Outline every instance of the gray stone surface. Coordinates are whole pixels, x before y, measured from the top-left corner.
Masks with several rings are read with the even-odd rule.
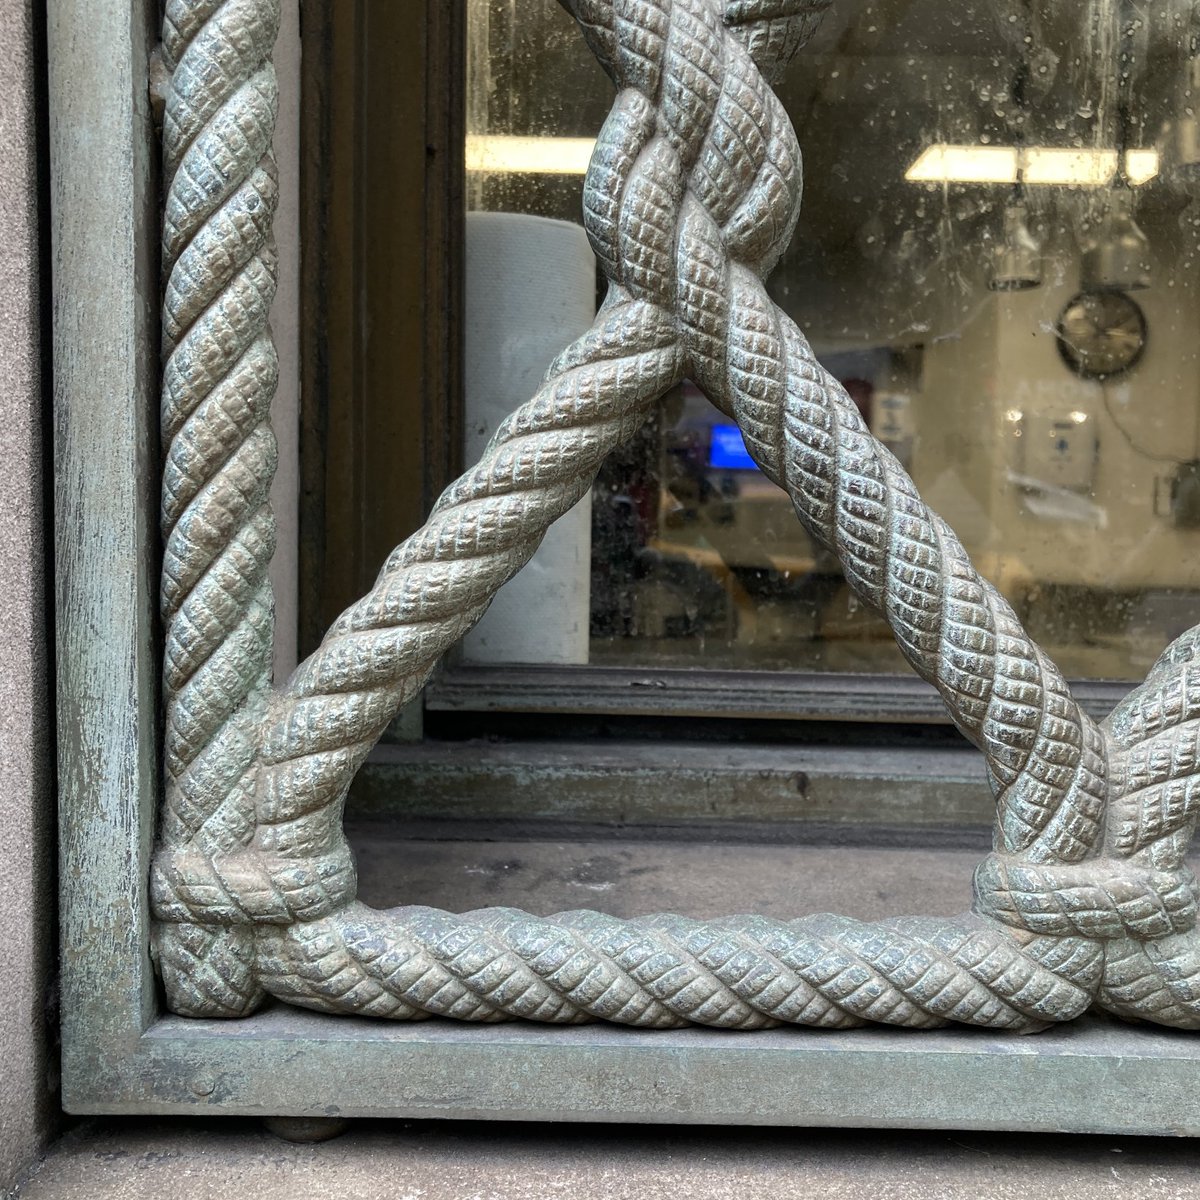
[[[36,5],[0,4],[0,78],[5,100],[0,103],[0,463],[0,630],[0,834],[0,958],[4,967],[0,1031],[0,1190],[41,1151],[52,1121],[52,1065],[47,1044],[47,993],[54,952],[52,883],[53,797],[50,769],[50,713],[46,650],[46,583],[44,579],[41,330],[38,267],[35,40]]]
[[[524,907],[542,914],[585,907],[625,918],[665,910],[707,920],[736,912],[758,912],[782,919],[831,910],[868,921],[908,913],[952,915],[970,907],[972,872],[989,847],[985,835],[976,849],[846,846],[733,840],[737,831],[748,840],[756,831],[747,825],[718,841],[710,832],[693,841],[646,838],[633,829],[614,837],[579,829],[557,838],[548,822],[541,837],[519,836],[515,822],[492,825],[347,823],[347,835],[356,853],[362,899],[378,907],[416,903],[462,911],[490,905]]]
[[[4,967],[3,1001],[0,1012],[0,1191],[38,1153],[50,1129],[52,1066],[46,1040],[46,1004],[53,956],[51,726],[45,638],[43,402],[40,351],[37,142],[34,20],[39,5],[0,4],[0,315],[0,604],[0,880],[0,953]]]
[[[1188,1141],[1061,1137],[702,1130],[452,1124],[361,1123],[341,1138],[319,1145],[288,1145],[265,1133],[252,1120],[209,1124],[120,1122],[85,1127],[55,1148],[42,1168],[19,1192],[20,1200],[144,1200],[223,1200],[233,1194],[264,1200],[502,1200],[661,1198],[665,1200],[743,1200],[820,1197],[836,1200],[1088,1200],[1143,1198],[1171,1200],[1200,1196],[1200,1148]]]

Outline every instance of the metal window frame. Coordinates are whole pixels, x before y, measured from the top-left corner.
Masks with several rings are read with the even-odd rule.
[[[931,685],[912,675],[796,672],[701,668],[638,668],[619,666],[491,666],[451,663],[443,665],[427,688],[426,708],[435,712],[529,712],[592,715],[679,716],[950,725],[941,697]],[[1099,720],[1106,716],[1131,689],[1132,684],[1094,680],[1072,681],[1072,693],[1087,714]]]
[[[71,1113],[172,1113],[516,1119],[1048,1130],[1115,1133],[1200,1134],[1200,1038],[1089,1019],[1026,1039],[962,1029],[916,1035],[883,1029],[830,1033],[785,1029],[749,1034],[693,1030],[645,1033],[616,1028],[472,1027],[437,1021],[398,1025],[276,1008],[237,1022],[206,1022],[163,1015],[149,954],[148,859],[159,790],[156,482],[157,278],[155,142],[146,76],[157,14],[150,0],[49,0],[48,19],[52,224],[56,562],[64,1102]]]

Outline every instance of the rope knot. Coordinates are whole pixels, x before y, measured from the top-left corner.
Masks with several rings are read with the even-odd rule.
[[[1130,938],[1143,942],[1194,928],[1197,911],[1197,887],[1194,875],[1185,868],[1168,871],[1153,870],[1123,859],[1096,858],[1079,863],[1034,863],[1019,857],[993,853],[981,863],[975,874],[975,912],[1034,934],[1097,939]]]

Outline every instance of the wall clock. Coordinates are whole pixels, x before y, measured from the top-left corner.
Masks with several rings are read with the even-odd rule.
[[[1147,322],[1141,307],[1126,292],[1105,289],[1081,291],[1066,304],[1056,326],[1056,336],[1059,350],[1068,367],[1083,378],[1092,379],[1108,378],[1126,372],[1139,361],[1145,349],[1147,337]]]

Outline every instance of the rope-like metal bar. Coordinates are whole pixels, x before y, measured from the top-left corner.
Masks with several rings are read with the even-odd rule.
[[[166,716],[164,738],[165,793],[160,830],[160,844],[210,859],[250,844],[255,830],[257,740],[269,693],[274,610],[268,569],[275,545],[275,524],[268,499],[277,457],[269,416],[279,370],[267,318],[277,285],[272,229],[278,190],[272,143],[279,95],[270,56],[279,28],[278,4],[265,0],[167,0],[163,30],[163,59],[171,79],[164,112],[163,332],[164,366],[161,425],[165,456],[162,490],[163,569],[160,605],[166,634],[163,681]],[[192,974],[203,964],[211,977],[198,991],[212,996],[197,1011],[246,1012],[262,999],[253,968],[254,946],[249,931],[217,931],[185,921],[159,927],[155,943],[165,969]]]
[[[168,735],[166,808],[152,879],[159,956],[171,1003],[178,1012],[233,1015],[251,1009],[262,992],[315,1008],[411,1018],[434,1013],[467,1019],[608,1020],[658,1028],[688,1022],[749,1029],[783,1021],[832,1027],[875,1021],[922,1027],[953,1021],[1024,1030],[1075,1016],[1097,997],[1114,1010],[1175,1024],[1200,1025],[1194,884],[1181,862],[1195,819],[1195,731],[1200,705],[1190,691],[1192,642],[1183,639],[1103,733],[1077,706],[1064,680],[892,456],[874,440],[840,385],[819,366],[799,329],[770,301],[762,281],[789,243],[800,205],[800,152],[790,122],[768,84],[810,35],[829,0],[564,0],[618,89],[585,181],[585,224],[611,290],[593,328],[553,364],[539,393],[504,423],[480,463],[445,492],[426,525],[391,554],[371,592],[343,614],[281,692],[266,694],[271,526],[265,499],[274,457],[266,415],[275,373],[265,322],[270,290],[273,0],[179,0],[168,6],[165,57],[172,74],[165,134],[168,166],[164,509]],[[883,612],[913,669],[938,688],[955,723],[985,754],[997,802],[996,852],[977,872],[975,913],[957,919],[864,923],[826,916],[781,923],[751,916],[704,923],[667,915],[626,922],[590,912],[540,918],[500,909],[457,916],[423,908],[376,913],[356,903],[354,867],[340,827],[343,801],[354,773],[395,712],[423,686],[439,656],[476,622],[497,590],[529,559],[549,525],[587,492],[604,457],[636,432],[663,391],[688,376],[740,425],[752,456],[789,494],[811,534],[837,554],[854,592]]]

